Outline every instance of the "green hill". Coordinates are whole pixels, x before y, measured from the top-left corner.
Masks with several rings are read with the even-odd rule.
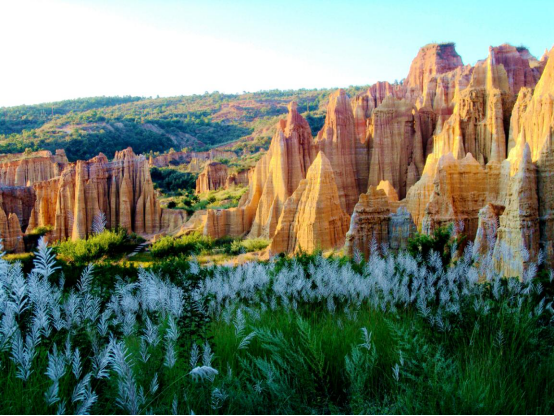
[[[201,95],[164,98],[122,97],[94,97],[35,105],[0,108],[0,153],[22,152],[27,148],[34,150],[44,149],[53,150],[60,148],[65,149],[70,160],[87,159],[101,152],[112,158],[115,151],[131,146],[138,153],[164,152],[172,148],[179,150],[183,148],[200,151],[224,145],[240,152],[254,153],[268,146],[276,122],[286,111],[286,105],[292,100],[297,100],[300,110],[307,118],[315,135],[323,123],[327,98],[332,89],[301,90],[276,90],[237,94],[208,93]],[[365,87],[351,87],[347,90],[350,96],[362,91]]]

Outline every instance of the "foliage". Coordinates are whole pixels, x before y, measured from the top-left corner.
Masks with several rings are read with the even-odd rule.
[[[292,100],[298,101],[298,110],[306,115],[315,136],[322,123],[330,89],[274,90],[240,94],[222,94],[218,92],[200,95],[163,98],[119,97],[94,97],[28,106],[3,108],[0,120],[0,153],[10,153],[44,149],[53,151],[59,148],[65,149],[69,160],[88,159],[103,151],[110,158],[115,152],[130,146],[138,153],[164,152],[172,148],[188,148],[198,151],[224,145],[246,153],[257,153],[268,149],[274,126],[286,113],[286,105]],[[366,87],[349,87],[345,91],[351,96],[363,91]],[[254,159],[245,159],[250,163]]]
[[[92,234],[86,239],[72,240],[68,240],[58,243],[54,248],[59,257],[66,262],[81,264],[97,260],[108,255],[112,257],[128,251],[134,244],[124,228],[120,228],[116,230],[105,230],[96,234]]]
[[[68,265],[61,269],[51,250],[42,239],[35,254],[34,271],[24,274],[19,263],[8,263],[0,254],[0,354],[2,390],[0,412],[10,414],[60,413],[237,414],[355,414],[551,414],[554,410],[554,389],[553,272],[544,270],[538,278],[506,279],[494,272],[488,258],[477,257],[470,244],[444,267],[440,253],[431,252],[425,260],[405,252],[394,254],[373,252],[368,261],[304,254],[294,258],[280,258],[261,263],[248,263],[233,267],[200,267],[196,261],[174,258],[148,269],[123,269]]]
[[[162,237],[153,244],[150,251],[153,256],[157,258],[165,258],[171,256],[198,254],[205,250],[210,249],[213,245],[213,241],[208,237],[206,237],[198,233],[194,233],[186,235],[179,238],[176,238],[169,236]]]
[[[421,262],[429,258],[432,253],[438,253],[441,257],[442,263],[445,268],[453,254],[460,245],[465,240],[464,236],[456,237],[453,236],[453,225],[436,228],[431,235],[423,234],[419,233],[408,241],[408,252],[413,256],[419,259]]]
[[[196,175],[188,172],[182,172],[178,170],[170,168],[162,168],[152,167],[150,170],[152,180],[157,187],[165,194],[175,194],[180,192],[178,191],[194,191],[196,186]]]
[[[26,234],[29,235],[38,236],[42,236],[52,231],[53,230],[53,226],[49,225],[45,226],[39,226],[35,228]]]
[[[269,246],[270,240],[262,238],[254,238],[252,239],[240,240],[236,240],[232,242],[230,249],[230,254],[237,254],[242,253],[259,251],[264,249]]]

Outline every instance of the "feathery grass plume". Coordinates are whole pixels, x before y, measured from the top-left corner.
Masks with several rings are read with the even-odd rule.
[[[165,366],[170,369],[174,367],[177,361],[177,354],[175,350],[175,345],[173,341],[169,340],[165,343],[166,349],[164,363]]]
[[[99,211],[94,217],[92,223],[91,230],[93,234],[99,234],[103,232],[106,228],[107,224],[107,220],[105,214],[101,211]]]
[[[56,265],[55,255],[52,250],[52,249],[48,247],[46,240],[43,235],[38,241],[37,250],[35,254],[34,267],[33,271],[42,275],[47,278],[53,274],[57,270],[61,268]]]
[[[81,274],[80,279],[77,285],[79,292],[84,293],[88,291],[91,285],[92,279],[93,279],[94,265],[93,263],[89,263],[83,270]]]
[[[194,380],[208,380],[211,382],[213,382],[218,372],[217,370],[209,366],[204,365],[202,366],[196,367],[192,369],[189,373],[189,375],[191,375]]]
[[[144,397],[140,392],[137,386],[130,362],[131,356],[123,341],[118,341],[114,338],[110,340],[111,364],[113,369],[118,376],[118,395],[116,401],[116,405],[126,412],[132,414],[139,414],[144,401]]]
[[[11,358],[13,362],[17,364],[17,370],[16,377],[24,381],[27,381],[33,372],[32,368],[33,360],[36,355],[36,351],[35,346],[30,335],[27,335],[24,342],[21,332],[18,329],[15,333],[12,345]]]
[[[52,351],[47,353],[48,361],[47,370],[45,374],[53,381],[56,382],[60,380],[64,376],[66,372],[66,362],[65,358],[62,353],[58,352],[57,344],[53,344]]]

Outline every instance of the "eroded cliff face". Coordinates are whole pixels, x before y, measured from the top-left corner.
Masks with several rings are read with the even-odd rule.
[[[15,252],[19,253],[24,251],[23,229],[28,225],[35,196],[32,188],[24,187],[16,187],[0,186],[0,236],[3,249],[8,252]]]
[[[323,153],[331,166],[342,212],[352,215],[345,247],[350,254],[358,250],[367,256],[368,244],[374,240],[395,249],[403,249],[416,229],[428,233],[440,226],[454,223],[458,232],[477,242],[476,250],[500,250],[495,246],[528,247],[530,261],[519,257],[516,262],[532,261],[537,251],[537,241],[553,253],[554,231],[553,217],[554,191],[552,146],[553,70],[546,54],[539,62],[525,49],[504,45],[490,48],[488,57],[474,66],[464,65],[452,44],[424,46],[413,63],[408,77],[403,84],[376,83],[350,101],[342,89],[330,95],[325,124],[313,143],[306,134],[305,145],[293,147],[298,155],[313,155],[296,160],[289,154],[290,145],[282,138],[288,122],[283,121],[267,155],[259,163],[252,175],[249,194],[238,209],[208,214],[206,229],[218,236],[229,234],[274,237],[272,252],[297,250],[298,235],[302,235],[304,247],[315,247],[318,243],[308,227],[302,229],[302,219],[308,218],[302,208],[308,184],[303,179],[316,151]],[[530,241],[520,238],[519,230],[535,231]],[[527,142],[531,161],[520,168]],[[536,209],[539,214],[538,231],[531,221]],[[502,272],[522,273],[526,266],[522,266]],[[536,184],[536,205],[532,197],[532,183]],[[312,217],[306,224],[317,224]],[[532,166],[536,166],[535,183]],[[312,234],[312,242],[305,241]]]
[[[308,171],[306,179],[301,180],[298,187],[287,200],[277,226],[277,230],[270,246],[270,253],[276,254],[282,252],[297,252],[301,250],[311,252],[317,249],[326,250],[343,246],[350,219],[341,206],[340,198],[332,165],[324,153],[320,151]]]
[[[248,186],[251,180],[254,171],[253,167],[249,169],[243,170],[229,174],[226,179],[225,188],[229,188],[235,186]]]
[[[308,169],[315,157],[317,147],[314,143],[309,124],[298,112],[296,103],[292,101],[289,105],[289,112],[287,118],[279,122],[268,152],[258,162],[250,177],[249,191],[239,203],[239,207],[215,212],[208,212],[204,229],[205,234],[214,237],[227,235],[232,236],[239,236],[247,234],[253,237],[273,238],[276,226],[286,201],[306,176]]]
[[[342,208],[347,213],[352,213],[360,192],[360,185],[363,181],[363,176],[367,175],[357,161],[356,154],[359,149],[353,113],[349,98],[343,90],[339,90],[330,95],[325,124],[317,136],[316,143],[329,160],[333,168],[335,180],[337,185]]]
[[[367,193],[361,194],[359,201],[356,205],[351,218],[349,230],[346,236],[346,242],[345,246],[347,255],[353,256],[357,252],[361,253],[365,258],[369,257],[372,246],[376,244],[379,249],[383,244],[389,246],[389,235],[390,209],[387,196],[384,190],[370,186]]]
[[[50,151],[42,151],[27,153],[0,155],[0,186],[30,186],[37,182],[44,181],[59,176],[64,167],[69,163],[64,150],[57,150],[54,156]]]
[[[446,43],[442,44],[430,44],[425,46],[420,49],[418,54],[412,63],[407,77],[405,83],[408,89],[413,88],[423,96],[426,89],[429,85],[432,78],[438,75],[452,71],[463,65],[462,60],[456,51],[454,43]]]
[[[116,153],[114,160],[110,161],[102,154],[88,161],[80,161],[69,164],[63,152],[57,152],[55,156],[42,152],[22,160],[6,161],[0,168],[0,175],[8,180],[16,183],[22,180],[31,186],[0,186],[0,195],[3,215],[0,215],[0,237],[4,239],[4,245],[8,250],[22,250],[22,245],[17,242],[22,229],[29,232],[39,226],[53,226],[52,237],[56,239],[77,239],[87,237],[92,231],[92,224],[95,217],[101,213],[105,216],[109,228],[120,226],[139,234],[148,235],[177,229],[186,219],[183,212],[161,209],[154,190],[150,175],[148,162],[144,156],[136,156],[130,148]],[[20,228],[15,227],[16,218]]]
[[[198,177],[196,181],[196,194],[204,193],[212,190],[216,190],[225,187],[227,183],[228,173],[228,169],[226,165],[218,162],[208,162],[205,166],[203,171]]]
[[[369,184],[375,186],[382,180],[386,180],[391,183],[401,198],[405,197],[407,191],[419,178],[424,166],[424,140],[422,130],[422,121],[419,113],[413,104],[406,100],[399,100],[389,95],[373,112],[372,119],[373,131],[370,149],[371,157],[369,175]],[[425,142],[429,139],[425,136]]]
[[[536,262],[539,251],[540,234],[539,229],[539,206],[537,194],[537,168],[532,162],[530,146],[526,143],[515,175],[511,178],[508,188],[504,212],[499,218],[499,227],[497,231],[497,237],[493,255],[496,261],[496,268],[506,276],[516,276],[523,277],[529,263]]]

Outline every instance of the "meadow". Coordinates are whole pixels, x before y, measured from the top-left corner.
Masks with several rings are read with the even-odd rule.
[[[259,414],[404,413],[551,414],[554,410],[553,272],[537,261],[522,278],[507,278],[494,272],[492,254],[477,256],[469,243],[462,252],[451,247],[394,253],[373,246],[370,259],[302,254],[235,266],[200,266],[193,256],[176,256],[130,273],[109,275],[94,263],[66,265],[41,238],[29,272],[25,273],[21,263],[0,259],[0,412],[10,414],[158,414]],[[80,278],[68,278],[69,266]]]

